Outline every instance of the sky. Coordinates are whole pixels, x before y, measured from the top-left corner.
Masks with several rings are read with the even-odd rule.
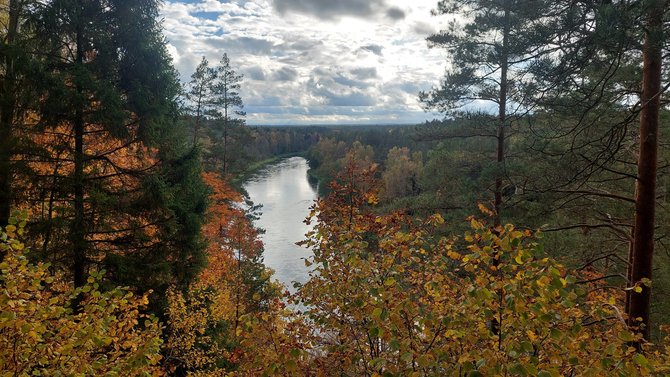
[[[437,85],[444,74],[446,56],[444,50],[428,48],[425,38],[441,29],[443,20],[430,14],[438,0],[165,0],[161,12],[169,50],[183,82],[187,82],[203,56],[216,66],[224,52],[228,54],[233,68],[244,75],[241,93],[247,115],[247,123],[251,125],[361,124],[405,124],[418,123],[441,116],[423,110],[418,100],[418,93]]]

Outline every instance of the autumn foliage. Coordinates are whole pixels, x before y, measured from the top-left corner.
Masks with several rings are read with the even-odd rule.
[[[556,262],[543,251],[540,234],[510,225],[492,227],[474,217],[469,218],[470,230],[461,237],[442,237],[443,217],[437,214],[422,220],[398,212],[381,214],[375,212],[378,200],[376,166],[349,164],[327,197],[314,204],[310,221],[314,227],[303,244],[313,250],[311,279],[291,297],[269,280],[271,272],[262,267],[262,245],[247,211],[239,204],[241,197],[216,175],[204,175],[212,190],[209,223],[204,227],[209,243],[209,266],[187,290],[169,289],[163,331],[155,318],[141,314],[147,297],[136,297],[122,289],[100,292],[95,274],[87,285],[75,291],[45,265],[31,265],[23,255],[23,244],[16,240],[23,227],[11,225],[3,239],[2,286],[0,326],[0,367],[11,375],[58,372],[87,375],[294,376],[653,376],[670,374],[670,354],[664,344],[644,344],[641,352],[633,346],[640,336],[625,323],[620,294],[612,293],[593,271],[581,276]],[[72,310],[72,299],[83,294],[80,311]],[[491,213],[481,205],[484,216]]]
[[[263,245],[259,238],[259,232],[252,224],[253,214],[243,205],[243,197],[231,187],[222,177],[214,173],[203,173],[203,180],[211,189],[207,220],[203,228],[203,235],[207,242],[207,266],[185,293],[176,289],[168,291],[168,302],[166,330],[166,343],[163,350],[166,360],[165,365],[168,373],[216,376],[255,367],[247,359],[259,357],[258,350],[273,346],[277,342],[289,342],[276,338],[281,330],[276,329],[288,325],[282,318],[281,290],[277,284],[270,282],[271,271],[267,270],[262,263]]]
[[[649,344],[641,354],[629,345],[639,337],[625,325],[620,302],[606,289],[584,281],[546,255],[537,234],[508,225],[492,228],[482,221],[470,218],[471,230],[460,239],[435,236],[444,221],[439,214],[420,221],[398,213],[374,214],[376,192],[359,189],[370,186],[371,171],[346,171],[350,179],[335,185],[329,198],[319,201],[313,209],[314,228],[304,245],[314,248],[312,279],[298,292],[299,301],[308,308],[306,317],[318,330],[310,364],[320,366],[322,375],[391,376],[498,376],[509,375],[562,376],[566,375],[609,376],[657,375],[670,372],[670,360],[667,349]]]
[[[90,276],[86,285],[74,290],[63,276],[50,271],[48,264],[30,264],[25,256],[24,244],[15,238],[22,234],[24,222],[13,221],[1,234],[0,251],[4,257],[0,266],[0,376],[55,375],[71,376],[86,375],[150,376],[162,374],[159,365],[161,357],[159,351],[162,343],[160,325],[155,317],[141,314],[148,302],[147,295],[137,297],[126,289],[118,288],[102,292],[99,286],[101,273]],[[76,297],[78,303],[76,311],[73,307]]]

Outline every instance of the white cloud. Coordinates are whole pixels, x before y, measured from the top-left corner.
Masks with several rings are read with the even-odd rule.
[[[225,51],[228,55],[234,68],[245,75],[242,92],[249,124],[368,123],[405,123],[420,122],[433,116],[422,111],[417,100],[419,90],[425,90],[438,83],[444,72],[444,51],[428,49],[425,39],[428,33],[439,30],[440,19],[430,15],[430,10],[435,7],[437,0],[347,0],[353,7],[341,7],[331,0],[228,0],[169,0],[162,6],[165,34],[169,44],[168,48],[183,79],[186,83],[203,55],[214,65]]]

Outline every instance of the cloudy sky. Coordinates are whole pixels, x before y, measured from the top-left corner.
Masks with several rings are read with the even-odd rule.
[[[444,72],[445,52],[438,49],[428,49],[425,37],[441,28],[442,19],[430,15],[438,0],[166,0],[162,9],[165,32],[174,61],[183,81],[187,82],[203,55],[214,65],[226,51],[234,68],[244,75],[242,95],[249,124],[329,124],[418,123],[436,116],[422,110],[417,99],[419,91],[429,89],[438,82]]]

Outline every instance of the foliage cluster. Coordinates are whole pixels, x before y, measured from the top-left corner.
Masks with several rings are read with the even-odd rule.
[[[125,287],[102,291],[100,284],[103,272],[91,274],[84,286],[74,289],[61,274],[52,272],[48,264],[31,264],[26,257],[24,244],[17,239],[24,231],[25,221],[12,220],[0,235],[0,252],[3,256],[0,266],[0,375],[7,376],[99,375],[118,376],[149,376],[161,374],[160,361],[161,327],[156,317],[144,314],[148,300],[148,295],[136,296]]]
[[[422,221],[397,213],[379,215],[372,211],[377,194],[362,187],[369,186],[371,171],[357,171],[354,180],[334,185],[330,197],[315,204],[313,214],[314,228],[305,244],[314,248],[315,256],[310,262],[315,268],[311,280],[301,288],[297,298],[307,309],[306,315],[318,330],[314,364],[331,366],[324,374],[367,375],[520,375],[558,376],[563,375],[656,375],[670,372],[670,355],[666,348],[647,345],[645,354],[639,354],[631,344],[638,336],[625,324],[620,296],[595,279],[584,279],[547,256],[536,235],[511,225],[492,227],[470,217],[470,229],[463,238],[442,238],[437,230],[445,224],[443,218],[437,214]],[[484,213],[492,213],[482,206]]]
[[[258,352],[268,347],[280,337],[288,338],[281,328],[287,324],[280,319],[283,308],[281,287],[270,280],[272,272],[262,264],[263,243],[259,240],[259,230],[253,227],[254,207],[246,209],[240,205],[242,197],[217,173],[203,173],[203,179],[212,190],[207,216],[203,234],[208,243],[207,254],[207,266],[186,290],[168,290],[165,335],[166,340],[163,349],[166,370],[172,374],[206,375],[210,376],[223,375],[237,370],[239,373],[259,364],[248,361],[259,356]]]
[[[314,227],[304,244],[314,249],[312,278],[293,296],[290,308],[273,283],[244,280],[244,271],[257,253],[255,236],[246,244],[241,239],[221,237],[210,250],[210,268],[187,290],[170,289],[162,344],[160,326],[155,318],[141,314],[148,297],[135,298],[122,288],[101,292],[93,275],[86,286],[73,290],[61,276],[54,276],[45,265],[27,263],[21,243],[14,238],[24,230],[11,225],[3,239],[1,336],[3,369],[18,371],[19,375],[57,371],[88,374],[225,376],[271,375],[300,375],[435,376],[440,375],[639,376],[670,374],[670,354],[665,345],[645,344],[643,354],[630,344],[640,337],[626,325],[620,298],[595,274],[576,274],[547,256],[536,234],[510,225],[489,228],[485,222],[470,218],[470,230],[461,238],[450,238],[439,235],[445,220],[438,214],[422,220],[399,212],[375,214],[379,193],[374,164],[357,166],[352,160],[332,187],[331,194],[314,205],[312,216]],[[226,218],[212,217],[211,229],[223,226],[227,230],[209,233],[214,239],[249,224],[248,216],[235,217],[233,213],[245,213],[231,202],[239,196],[214,174],[204,176],[213,188],[212,214],[225,214]],[[242,234],[257,234],[249,227]],[[484,214],[492,213],[482,205]]]

